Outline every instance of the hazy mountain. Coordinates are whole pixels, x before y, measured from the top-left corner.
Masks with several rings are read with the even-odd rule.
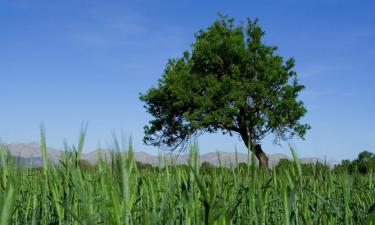
[[[28,158],[15,156],[12,156],[12,158],[14,166],[19,166],[17,165],[26,166],[28,167],[31,166],[35,168],[36,167],[42,167],[43,163],[43,161],[41,157],[32,157]],[[2,164],[1,160],[0,162],[0,166]]]
[[[111,152],[113,151],[107,150],[97,150],[84,154],[82,154],[81,158],[86,160],[93,164],[96,163],[99,158],[99,157],[103,160],[110,161],[111,159]],[[158,156],[154,156],[150,154],[143,152],[134,152],[134,156],[137,162],[138,161],[143,163],[147,163],[153,165],[157,165],[158,163]]]
[[[8,149],[11,153],[13,156],[25,158],[42,158],[42,156],[41,147],[39,143],[35,142],[31,142],[27,143],[23,143],[5,144],[1,144],[2,149]],[[53,161],[58,161],[59,157],[60,157],[61,151],[51,148],[47,148],[47,157]]]
[[[326,162],[326,160],[316,157],[304,157],[306,158],[301,158],[300,160],[301,164],[316,163],[320,163],[325,164]],[[327,164],[331,164],[333,162],[327,162]]]
[[[209,152],[211,153],[202,154],[200,157],[200,162],[208,162],[212,165],[217,166],[221,165],[224,166],[228,166],[233,165],[237,163],[244,163],[248,162],[248,155],[243,153],[237,153],[237,157],[235,152]],[[189,154],[175,154],[167,153],[163,156],[157,156],[153,155],[143,152],[135,152],[134,155],[136,161],[153,165],[157,165],[165,163],[182,164],[187,164],[189,158]],[[82,158],[87,160],[92,163],[96,162],[99,155],[103,159],[111,160],[110,151],[106,150],[96,150],[98,151],[91,152],[87,154],[82,155]],[[285,155],[281,154],[269,154],[269,166],[272,167],[277,164],[280,159],[285,158],[289,158]]]
[[[33,161],[33,166],[37,167],[42,165],[42,156],[40,144],[33,142],[28,143],[2,144],[2,149],[8,149],[15,160],[19,162],[23,165],[30,165],[30,162]],[[248,154],[231,152],[213,152],[202,154],[200,157],[200,162],[208,162],[214,166],[229,166],[238,163],[244,163],[248,162]],[[143,163],[147,163],[155,166],[166,163],[182,164],[186,164],[189,158],[189,154],[178,154],[166,153],[163,157],[154,155],[144,152],[134,152],[135,160]],[[93,163],[97,162],[99,155],[103,160],[110,161],[111,159],[111,150],[96,150],[88,153],[82,154],[81,158]],[[269,167],[272,168],[282,159],[290,159],[287,155],[277,153],[279,154],[269,154]],[[62,152],[56,149],[51,148],[47,148],[47,155],[49,159],[57,163]],[[301,163],[317,163],[315,162],[326,163],[322,159],[314,157],[308,158],[300,158]],[[333,165],[333,163],[329,163],[327,164]]]

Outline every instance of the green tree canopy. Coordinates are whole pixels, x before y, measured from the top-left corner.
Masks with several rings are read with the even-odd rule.
[[[375,172],[375,154],[371,152],[367,151],[363,151],[358,154],[358,158],[351,161],[349,160],[344,160],[339,164],[335,166],[335,171],[339,172],[356,173],[358,172],[362,174],[366,174],[370,172]]]
[[[147,111],[154,117],[145,128],[144,142],[156,146],[173,150],[179,147],[183,147],[192,136],[207,132],[238,133],[246,145],[252,146],[270,133],[274,134],[275,141],[287,139],[296,135],[303,138],[310,125],[299,122],[306,112],[303,102],[296,98],[305,87],[297,82],[297,74],[293,69],[295,62],[293,58],[284,61],[283,57],[276,54],[276,47],[266,45],[262,40],[264,33],[257,21],[248,20],[245,27],[243,23],[235,24],[233,18],[221,17],[206,29],[198,31],[195,35],[195,41],[190,52],[184,52],[182,57],[169,60],[163,74],[156,87],[149,89],[145,94],[141,94],[140,98],[145,104]]]

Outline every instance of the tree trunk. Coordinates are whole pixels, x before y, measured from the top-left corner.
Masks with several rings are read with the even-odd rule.
[[[255,152],[255,156],[257,157],[259,163],[259,167],[261,168],[268,169],[268,163],[269,159],[263,150],[262,151],[261,145],[257,144],[254,147],[253,141],[247,133],[242,132],[241,135],[242,138],[245,144],[248,148],[250,152],[252,152],[254,148]]]
[[[262,151],[261,145],[257,144],[255,147],[255,154],[259,161],[259,166],[260,168],[264,168],[268,169],[268,163],[269,159],[263,150]]]

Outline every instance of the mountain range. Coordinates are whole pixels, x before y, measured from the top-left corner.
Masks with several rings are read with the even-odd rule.
[[[27,143],[1,144],[2,149],[8,149],[14,160],[18,161],[23,165],[29,166],[32,162],[32,167],[39,167],[43,165],[42,155],[41,151],[40,144],[36,142],[31,142]],[[231,152],[225,152],[221,151],[219,152],[211,152],[200,155],[200,162],[207,162],[214,166],[229,166],[238,163],[245,163],[249,160],[248,154]],[[163,157],[158,156],[143,152],[134,152],[134,157],[136,161],[149,164],[156,166],[161,164],[163,162],[172,162],[175,164],[186,164],[189,158],[189,154],[181,154],[165,153]],[[107,160],[111,159],[111,150],[101,149],[82,154],[80,158],[88,161],[93,164],[96,163],[99,156],[103,159]],[[287,155],[276,153],[278,154],[269,154],[269,167],[271,168],[278,164],[281,159],[287,159],[291,160]],[[47,147],[47,157],[54,162],[58,162],[62,151]],[[300,158],[300,163],[316,163],[314,162],[326,163],[322,159],[314,157]],[[327,162],[327,165],[333,167],[333,162]],[[162,157],[166,160],[161,160]]]

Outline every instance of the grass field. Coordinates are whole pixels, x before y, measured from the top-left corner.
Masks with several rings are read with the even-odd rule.
[[[225,168],[201,168],[195,146],[191,147],[190,165],[184,166],[166,166],[162,168],[139,168],[132,158],[132,145],[127,146],[127,153],[114,153],[110,164],[100,160],[95,167],[85,166],[78,160],[83,147],[84,134],[76,149],[66,149],[66,153],[59,164],[51,164],[46,157],[45,133],[42,133],[41,144],[43,153],[44,167],[39,169],[23,168],[12,163],[8,158],[5,150],[1,150],[0,187],[0,225],[11,224],[23,225],[28,224],[181,224],[322,224],[375,224],[375,202],[374,173],[366,175],[357,175],[339,174],[313,166],[310,171],[303,171],[296,156],[293,166],[281,170],[261,171],[252,166]],[[119,144],[115,142],[116,150],[120,150]]]

